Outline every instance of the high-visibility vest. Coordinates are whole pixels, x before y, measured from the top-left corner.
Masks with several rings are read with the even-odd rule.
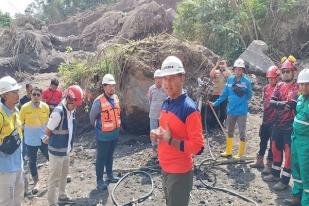
[[[101,109],[101,113],[102,131],[105,132],[110,132],[117,128],[120,128],[121,123],[120,114],[120,108],[118,96],[114,94],[113,96],[114,100],[114,107],[113,107],[103,94],[100,98]]]
[[[0,118],[1,118],[3,123],[0,129],[0,144],[2,144],[4,139],[8,136],[16,129],[16,134],[17,132],[20,138],[22,137],[22,132],[21,128],[20,123],[18,120],[17,113],[18,110],[16,108],[16,111],[9,116],[8,117],[1,106],[0,107]]]

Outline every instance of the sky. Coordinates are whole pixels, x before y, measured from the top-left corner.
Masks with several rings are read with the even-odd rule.
[[[30,3],[34,0],[0,0],[0,10],[5,13],[6,12],[10,13],[10,14],[13,18],[15,14],[18,13],[24,13],[24,11],[29,3]]]

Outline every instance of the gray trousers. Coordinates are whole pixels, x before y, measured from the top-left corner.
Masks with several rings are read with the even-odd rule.
[[[189,204],[190,193],[192,189],[193,183],[193,172],[191,171],[186,173],[180,174],[175,174],[167,173],[163,172],[163,187],[167,206],[188,206]]]
[[[227,118],[227,123],[228,137],[230,137],[230,138],[234,136],[234,134],[236,123],[237,123],[239,131],[239,136],[241,141],[246,141],[246,125],[247,115],[237,116],[232,115],[228,115]]]

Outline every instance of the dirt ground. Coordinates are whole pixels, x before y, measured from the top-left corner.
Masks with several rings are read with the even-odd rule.
[[[110,184],[107,191],[99,192],[95,189],[95,142],[94,133],[91,132],[77,138],[73,155],[70,174],[72,177],[72,182],[67,185],[67,193],[77,201],[75,205],[82,206],[107,205],[113,205],[111,198],[112,191],[115,184]],[[250,168],[248,164],[231,164],[220,166],[216,169],[217,181],[217,186],[224,187],[230,189],[254,200],[261,206],[276,205],[284,205],[283,200],[290,196],[290,189],[279,193],[272,191],[271,186],[274,184],[267,184],[262,180],[260,171]],[[151,160],[151,147],[148,135],[136,137],[128,135],[122,135],[115,152],[114,159],[114,168],[116,174],[123,175],[132,168],[138,168],[142,166],[151,166],[155,163]],[[218,191],[200,189],[201,185],[195,174],[193,189],[191,193],[190,205],[195,206],[200,205],[221,206],[226,205],[237,206],[254,205],[234,196]],[[115,191],[115,198],[119,203],[124,204],[146,193],[151,189],[150,180],[144,175],[142,176],[132,176],[123,181]],[[48,175],[48,165],[43,158],[41,158],[39,171],[40,179],[40,190],[38,194],[26,198],[26,206],[34,205],[39,206],[47,205],[46,194],[46,182]],[[248,120],[247,128],[249,143],[247,150],[248,156],[254,157],[257,150],[259,141],[258,136],[258,131],[261,120],[259,114],[250,114]],[[155,172],[151,172],[154,183],[154,190],[152,195],[143,202],[136,205],[165,205],[160,173]],[[224,136],[221,131],[216,131],[209,134],[210,142],[214,155],[218,157],[220,151],[224,150]],[[195,158],[195,165],[198,166],[201,161],[210,157],[209,153],[206,149],[203,154]],[[29,173],[26,174],[31,184],[31,179]],[[238,148],[234,145],[234,154]],[[26,166],[26,172],[29,166]]]

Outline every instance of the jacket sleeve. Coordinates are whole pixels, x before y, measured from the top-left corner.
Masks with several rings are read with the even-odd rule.
[[[101,111],[101,110],[100,106],[101,107],[99,99],[96,99],[93,103],[91,108],[89,116],[91,124],[91,125],[95,126],[95,122]]]
[[[195,111],[188,116],[186,120],[186,127],[188,138],[189,139],[182,142],[181,143],[180,150],[181,150],[187,153],[195,155],[199,154],[203,151],[204,147],[204,137],[202,131],[202,126],[200,112]]]

